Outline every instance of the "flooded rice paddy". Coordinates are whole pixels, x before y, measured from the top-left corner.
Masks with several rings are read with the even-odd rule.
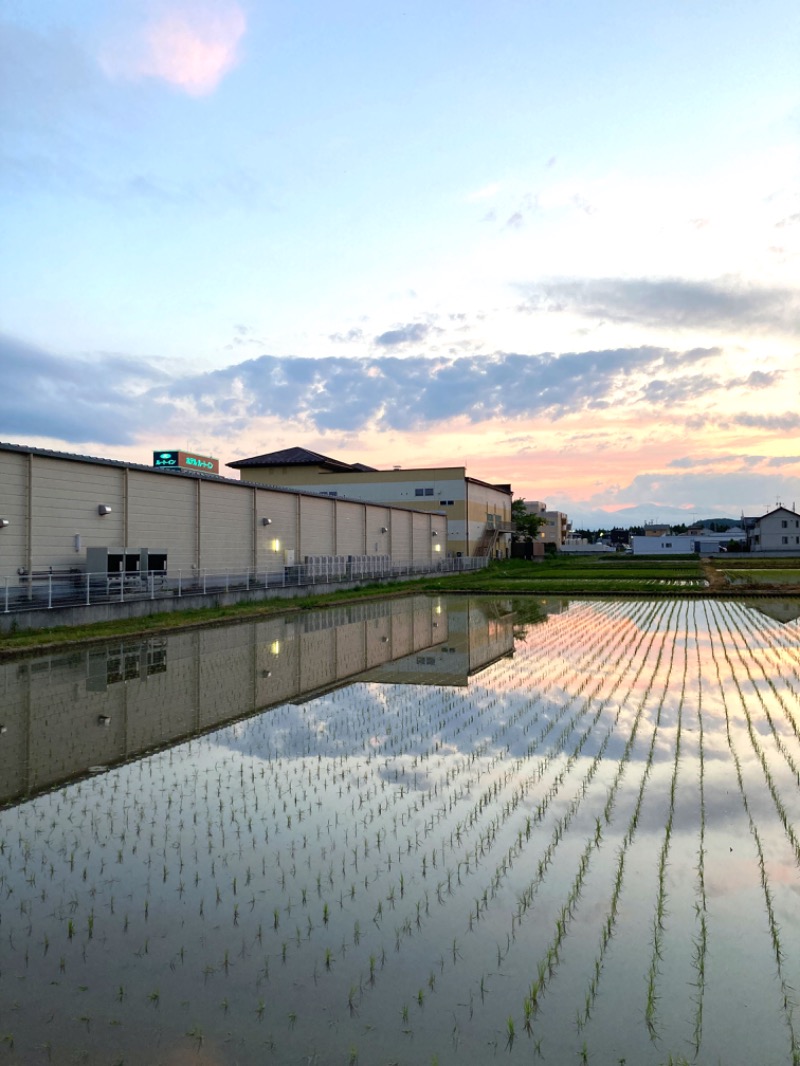
[[[786,1064],[800,1060],[800,869],[800,630],[790,601],[557,602],[418,597],[0,663],[0,1063],[195,1064],[336,1064],[627,1063]]]

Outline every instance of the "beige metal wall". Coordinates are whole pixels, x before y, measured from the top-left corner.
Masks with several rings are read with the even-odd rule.
[[[364,555],[369,553],[366,538],[365,520],[366,508],[364,504],[339,502],[336,508],[336,548],[334,555]]]
[[[144,472],[130,471],[128,475],[128,534],[122,546],[146,546],[155,550],[169,548],[169,565],[174,568],[187,570],[197,562],[196,520],[198,507],[198,487],[201,483],[198,479],[155,478]]]
[[[5,450],[0,445],[0,517],[10,523],[0,530],[0,578],[14,576],[19,568],[35,570],[84,568],[87,547],[142,548],[167,552],[170,570],[198,568],[216,572],[254,567],[278,573],[287,562],[303,563],[305,556],[391,555],[394,564],[426,564],[436,557],[431,550],[433,528],[444,546],[448,522],[443,515],[424,514],[388,506],[293,493],[230,481],[222,481],[66,457],[55,457],[35,451]],[[112,508],[107,516],[98,515],[100,504]]]

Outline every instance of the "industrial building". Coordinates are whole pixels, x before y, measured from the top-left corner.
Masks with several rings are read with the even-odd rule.
[[[216,476],[198,469],[159,468],[0,442],[0,612],[24,590],[32,601],[45,585],[51,590],[54,578],[62,584],[80,584],[90,571],[116,583],[121,599],[149,573],[153,593],[152,573],[178,575],[181,589],[192,583],[205,593],[205,575],[237,572],[265,584],[280,584],[302,567],[305,577],[367,578],[389,576],[399,567],[434,571],[446,557],[447,521],[445,514],[386,504],[341,499]]]
[[[394,468],[390,470],[378,470],[360,463],[351,464],[299,447],[294,447],[228,463],[229,468],[238,470],[251,481],[327,495],[332,498],[367,500],[389,506],[411,507],[428,512],[445,514],[447,518],[447,554],[452,557],[465,556],[494,558],[507,557],[510,553],[510,537],[515,529],[511,517],[512,490],[509,484],[492,484],[466,476],[466,467]]]

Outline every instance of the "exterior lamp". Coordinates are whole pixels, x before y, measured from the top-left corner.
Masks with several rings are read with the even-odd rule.
[[[98,516],[106,516],[113,512],[111,506],[103,504],[99,504],[98,507]]]
[[[269,518],[264,517],[266,518],[262,518],[262,525],[266,527],[272,524],[272,520]]]
[[[8,527],[10,523],[8,519],[2,518],[4,519],[0,519],[0,529],[3,529]]]
[[[276,538],[271,541],[271,549],[276,552],[280,550],[281,545],[280,540]]]
[[[380,528],[380,533],[383,534],[387,533],[388,531],[387,527],[383,526],[381,527]]]

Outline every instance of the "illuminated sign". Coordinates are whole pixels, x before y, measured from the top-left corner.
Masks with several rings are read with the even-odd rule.
[[[183,451],[166,450],[153,452],[153,467],[160,468],[197,470],[215,474],[219,474],[219,461],[214,458],[197,455]]]

